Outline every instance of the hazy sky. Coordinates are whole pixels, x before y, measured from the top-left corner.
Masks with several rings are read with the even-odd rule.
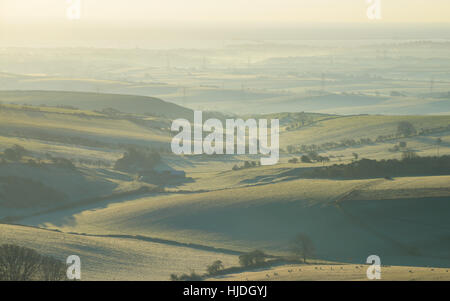
[[[143,23],[188,22],[209,22],[213,21],[226,22],[369,22],[366,13],[368,5],[366,0],[80,0],[82,5],[82,12],[81,19],[90,22],[113,22],[117,24]],[[439,22],[450,23],[450,0],[381,0],[382,8],[382,20],[377,22]],[[71,0],[0,0],[1,17],[3,23],[28,23],[43,22],[50,23],[58,19],[65,20],[66,10]]]

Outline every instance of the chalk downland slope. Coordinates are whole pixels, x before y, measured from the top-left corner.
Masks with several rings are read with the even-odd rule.
[[[77,255],[81,258],[82,270],[82,280],[120,280],[125,281],[140,280],[169,280],[172,273],[178,274],[187,273],[194,271],[199,274],[204,274],[206,266],[217,260],[221,260],[225,266],[233,266],[238,264],[237,256],[217,252],[201,250],[193,248],[177,246],[125,238],[96,237],[63,233],[21,226],[0,224],[0,244],[15,244],[34,249],[43,254],[50,255],[64,261],[69,255]]]
[[[408,122],[412,124],[416,130],[442,127],[446,127],[450,125],[450,116],[391,116],[369,115],[359,115],[355,116],[336,116],[320,120],[312,124],[293,130],[282,132],[280,136],[280,144],[282,148],[288,145],[303,144],[307,145],[314,144],[320,144],[328,142],[339,142],[345,139],[352,139],[369,138],[375,141],[378,136],[388,135],[397,133],[397,129],[400,122]]]
[[[96,110],[100,111],[104,109],[111,108],[125,113],[144,114],[149,114],[155,116],[162,116],[180,118],[192,117],[193,114],[191,110],[172,103],[166,102],[160,99],[152,97],[132,95],[111,94],[82,92],[56,91],[0,91],[0,100],[4,103],[27,104],[38,106],[42,105],[53,106],[70,106],[85,110],[93,111]]]
[[[22,223],[68,231],[98,234],[115,234],[122,233],[158,237],[183,242],[235,249],[244,251],[258,248],[279,254],[288,254],[290,240],[299,232],[308,234],[315,244],[317,257],[325,260],[345,262],[360,262],[372,253],[381,256],[386,264],[450,266],[450,257],[447,252],[450,247],[450,198],[449,189],[450,177],[436,177],[436,182],[427,177],[396,179],[392,181],[382,179],[337,181],[333,180],[295,180],[271,184],[199,193],[181,193],[126,199],[122,202],[89,211],[61,212],[24,219]],[[404,191],[417,186],[430,190],[437,188],[435,193],[414,198],[402,198]],[[369,193],[377,189],[376,198],[358,200],[355,196]],[[72,223],[64,223],[66,214],[72,214]],[[402,193],[394,194],[403,185]],[[438,190],[442,185],[445,189]]]
[[[121,117],[117,118],[103,114],[96,114],[92,112],[79,111],[67,112],[71,110],[53,108],[52,111],[48,108],[40,109],[36,107],[29,107],[22,109],[16,105],[14,108],[3,104],[0,108],[0,139],[14,138],[29,139],[44,141],[56,145],[64,144],[76,148],[81,146],[100,147],[110,151],[120,145],[134,144],[149,147],[169,146],[171,138],[169,134],[163,127],[167,127],[168,121],[146,121],[135,122],[134,120]],[[54,151],[49,145],[48,151]]]

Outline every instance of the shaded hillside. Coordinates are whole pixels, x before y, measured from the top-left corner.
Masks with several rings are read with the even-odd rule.
[[[377,161],[376,160],[364,159],[347,164],[335,164],[330,166],[314,168],[306,170],[301,169],[295,169],[282,174],[284,176],[298,176],[302,178],[318,178],[341,179],[353,179],[376,178],[387,178],[403,176],[419,176],[450,175],[450,156],[443,156],[441,157],[425,157],[405,158],[401,160],[394,159]]]

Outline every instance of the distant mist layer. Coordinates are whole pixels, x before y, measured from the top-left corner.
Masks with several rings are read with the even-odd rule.
[[[131,48],[139,47],[146,48],[204,48],[222,46],[227,41],[245,40],[258,41],[296,41],[309,42],[316,41],[320,42],[327,41],[361,41],[426,40],[450,40],[450,24],[383,24],[379,23],[363,24],[316,24],[246,23],[214,23],[184,24],[180,23],[150,26],[123,26],[89,23],[82,20],[78,22],[61,22],[56,24],[0,25],[0,47],[16,46],[27,47],[78,47],[83,46],[92,47]]]

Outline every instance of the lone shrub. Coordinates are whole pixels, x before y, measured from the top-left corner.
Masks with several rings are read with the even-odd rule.
[[[207,270],[208,274],[212,275],[216,275],[218,272],[224,268],[222,261],[218,260],[214,262],[209,266],[208,265]]]

